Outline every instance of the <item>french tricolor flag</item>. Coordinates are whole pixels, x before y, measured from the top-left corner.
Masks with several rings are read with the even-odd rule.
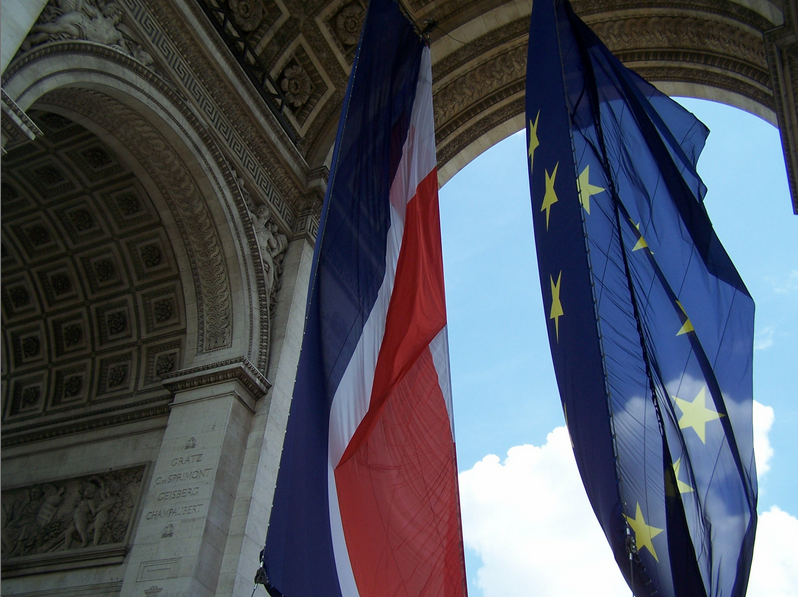
[[[392,0],[371,0],[344,102],[314,256],[303,343],[264,554],[264,564],[273,593],[291,597],[466,596],[466,588],[453,427],[437,183],[430,51]]]

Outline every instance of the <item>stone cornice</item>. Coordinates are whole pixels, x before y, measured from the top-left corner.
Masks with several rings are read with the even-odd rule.
[[[162,383],[170,392],[175,393],[229,381],[238,381],[249,391],[256,400],[262,398],[272,385],[262,373],[244,357],[219,362],[191,368],[167,374],[162,377]]]
[[[168,415],[170,396],[159,395],[132,403],[126,403],[107,408],[85,412],[63,417],[53,418],[45,422],[40,420],[32,424],[16,427],[6,425],[3,430],[2,447],[6,448],[23,444],[50,439],[67,435],[91,431],[97,429],[134,422],[140,420]]]

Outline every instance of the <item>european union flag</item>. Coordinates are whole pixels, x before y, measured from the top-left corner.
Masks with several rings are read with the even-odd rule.
[[[702,202],[705,191],[695,165],[709,131],[689,113],[622,65],[573,11],[567,0],[535,0],[531,19],[526,98],[530,186],[540,276],[555,371],[579,469],[590,500],[625,577],[637,596],[688,597],[744,596],[747,587],[756,525],[757,484],[753,449],[752,404],[753,301],[714,232]]]

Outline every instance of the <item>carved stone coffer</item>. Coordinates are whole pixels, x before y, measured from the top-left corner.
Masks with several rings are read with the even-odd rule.
[[[121,562],[127,551],[132,527],[139,505],[146,465],[138,465],[133,467],[78,477],[36,484],[2,491],[2,570],[5,577],[17,571],[31,572],[83,567]]]

